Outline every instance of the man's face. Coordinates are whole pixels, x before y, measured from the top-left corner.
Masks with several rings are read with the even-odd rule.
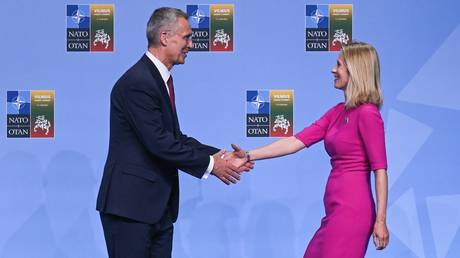
[[[179,16],[176,21],[176,26],[175,31],[169,32],[168,37],[168,42],[165,50],[166,58],[166,66],[169,68],[177,64],[185,64],[185,59],[189,50],[192,46],[191,36],[192,34],[192,30],[187,20]]]

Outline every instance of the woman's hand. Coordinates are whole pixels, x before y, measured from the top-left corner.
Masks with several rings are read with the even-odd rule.
[[[249,160],[249,158],[248,158],[245,150],[241,149],[238,145],[234,144],[231,144],[232,148],[234,149],[233,154],[234,154],[236,158],[243,158],[247,159],[248,162]]]
[[[254,163],[253,161],[249,161],[249,158],[244,150],[239,147],[235,144],[232,144],[232,148],[235,150],[232,152],[227,152],[222,158],[232,163],[232,165],[233,165],[238,168],[238,172],[240,173],[244,171],[248,172],[252,169],[254,168]]]
[[[377,250],[380,250],[385,249],[389,242],[389,232],[387,228],[386,223],[382,221],[376,221],[374,225],[373,236],[373,240]]]

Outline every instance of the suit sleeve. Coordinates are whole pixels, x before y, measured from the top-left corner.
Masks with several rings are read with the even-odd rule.
[[[189,144],[185,144],[180,140],[175,138],[172,132],[166,129],[163,123],[161,105],[159,96],[147,82],[133,83],[126,87],[121,98],[124,104],[126,116],[138,137],[145,147],[152,155],[165,161],[171,165],[196,177],[201,178],[206,170],[209,163],[209,155],[199,150],[193,145]]]
[[[379,111],[375,105],[366,105],[361,108],[359,115],[358,125],[359,133],[363,142],[368,160],[371,168],[371,170],[383,169],[387,169],[387,163],[385,143],[384,132],[384,124]]]
[[[207,154],[208,155],[212,155],[218,152],[219,150],[217,148],[203,144],[194,138],[186,135],[181,132],[181,139],[184,144],[192,147]]]

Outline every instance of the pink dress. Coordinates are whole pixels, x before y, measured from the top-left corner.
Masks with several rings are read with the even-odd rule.
[[[370,170],[387,169],[383,122],[377,106],[370,104],[363,104],[354,109],[346,110],[343,103],[339,103],[311,125],[294,136],[301,141],[308,147],[317,142],[324,139],[325,148],[331,159],[332,169],[327,182],[324,198],[325,211],[326,215],[321,221],[321,226],[316,232],[309,244],[303,258],[360,258],[364,257],[373,227],[375,219],[375,207],[372,195],[370,181]]]

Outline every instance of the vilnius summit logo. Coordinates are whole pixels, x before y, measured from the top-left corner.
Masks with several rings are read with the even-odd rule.
[[[212,4],[210,5],[187,5],[186,8],[192,30],[192,46],[191,51],[214,51],[229,52],[233,51],[234,43],[233,37],[234,31],[233,33],[234,8],[233,4]]]
[[[306,17],[305,21],[306,31],[306,51],[340,51],[343,45],[348,44],[352,39],[352,4],[319,4],[317,5],[306,5]]]
[[[33,90],[31,91],[7,91],[7,138],[54,138],[54,100],[55,92],[52,90]]]
[[[94,4],[90,5],[67,5],[66,13],[67,15],[67,51],[70,52],[112,52],[114,48],[114,6],[111,4]]]
[[[289,137],[293,135],[293,106],[294,90],[246,90],[246,137]]]

